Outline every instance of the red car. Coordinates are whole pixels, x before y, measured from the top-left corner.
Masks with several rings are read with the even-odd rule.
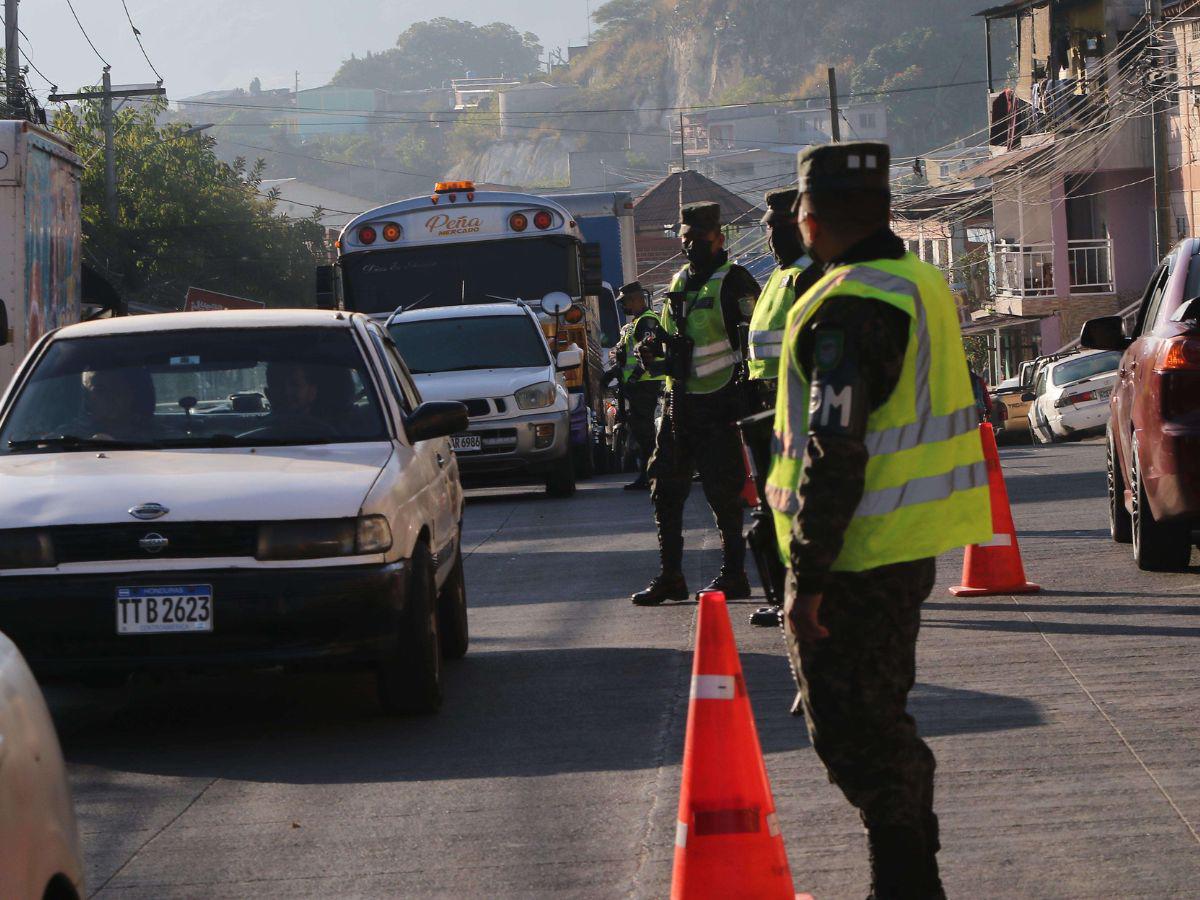
[[[1159,266],[1145,291],[1130,338],[1125,336],[1121,316],[1110,316],[1089,320],[1082,329],[1081,345],[1095,349],[1124,351],[1111,398],[1111,418],[1107,431],[1110,530],[1114,541],[1133,544],[1134,557],[1141,570],[1166,570],[1187,568],[1200,524],[1200,239],[1184,239]]]

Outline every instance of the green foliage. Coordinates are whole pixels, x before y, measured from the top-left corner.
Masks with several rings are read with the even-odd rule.
[[[969,335],[962,338],[969,368],[978,373],[983,373],[989,371],[990,361],[986,337],[981,335]]]
[[[542,47],[536,35],[528,32],[522,34],[508,24],[496,22],[481,27],[469,22],[440,17],[429,21],[415,23],[399,36],[394,48],[360,58],[353,57],[343,63],[333,78],[333,83],[350,87],[382,88],[393,91],[437,87],[446,81],[463,76],[469,71],[481,76],[502,75],[525,77],[538,71]]]
[[[57,114],[52,126],[77,148],[85,161],[82,194],[85,256],[127,299],[178,308],[189,285],[261,300],[275,306],[304,306],[314,304],[313,268],[326,257],[324,231],[316,219],[290,220],[274,213],[273,200],[258,193],[264,167],[261,160],[250,166],[240,158],[231,165],[220,161],[213,151],[214,140],[204,134],[185,134],[188,126],[182,123],[156,128],[156,116],[162,107],[149,104],[118,111],[115,118],[118,216],[114,222],[105,213],[103,141],[98,102],[87,102]]]

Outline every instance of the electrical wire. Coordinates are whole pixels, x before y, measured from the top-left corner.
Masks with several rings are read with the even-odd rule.
[[[132,19],[127,5],[126,0],[121,0],[126,16],[136,41],[148,65],[156,77],[160,86],[164,80],[149,57],[141,39],[141,32],[135,25]]]
[[[75,10],[71,0],[65,0],[80,31],[95,54],[100,60],[106,68],[112,68],[107,61],[100,53],[81,22],[78,15]]]

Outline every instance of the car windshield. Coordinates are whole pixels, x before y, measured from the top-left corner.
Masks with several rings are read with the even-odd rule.
[[[363,355],[348,328],[195,329],[60,339],[49,344],[0,428],[0,453],[101,449],[296,445],[387,440],[387,433]]]
[[[434,319],[394,322],[389,329],[413,375],[441,372],[526,367],[543,367],[549,365],[548,349],[541,331],[527,315],[511,315]]]
[[[519,299],[535,303],[552,291],[564,291],[573,296],[579,296],[578,242],[568,236],[546,236],[483,242],[461,242],[404,249],[350,253],[342,259],[346,304],[349,309],[370,313],[391,312],[401,306],[436,307]]]
[[[1052,382],[1055,386],[1059,386],[1084,379],[1095,375],[1116,370],[1119,365],[1122,354],[1115,351],[1094,354],[1066,361],[1053,368]]]

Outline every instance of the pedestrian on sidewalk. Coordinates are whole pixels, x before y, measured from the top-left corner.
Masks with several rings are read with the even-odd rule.
[[[914,678],[921,605],[935,585],[935,556],[952,548],[988,540],[991,534],[988,479],[954,300],[941,271],[920,261],[890,229],[889,147],[878,143],[847,143],[809,148],[800,154],[798,216],[804,243],[824,274],[793,306],[787,318],[780,366],[772,465],[767,490],[787,575],[785,595],[785,634],[812,743],[830,776],[861,814],[869,842],[873,899],[944,897],[936,857],[940,845],[933,799],[935,759],[906,709]]]

